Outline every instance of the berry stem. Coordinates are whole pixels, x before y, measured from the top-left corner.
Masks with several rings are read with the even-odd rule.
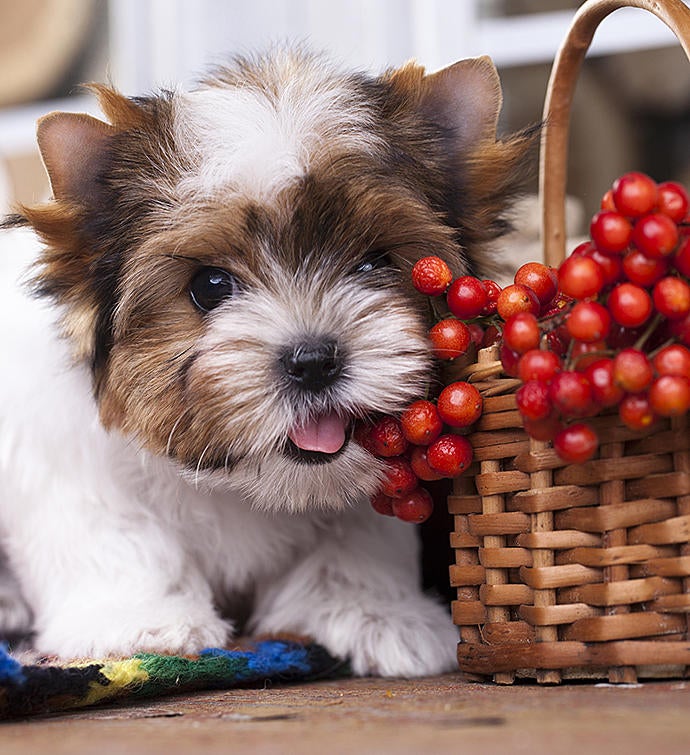
[[[431,317],[430,320],[432,324],[437,322],[450,316],[447,310],[443,311],[437,306],[438,302],[436,297],[428,297],[428,301],[430,313]]]
[[[632,347],[638,350],[641,350],[648,339],[661,323],[663,319],[661,313],[657,312],[643,332]]]
[[[568,371],[573,369],[572,357],[572,353],[574,346],[575,341],[571,339],[568,343],[565,355],[563,361],[563,363]]]
[[[661,350],[677,342],[674,338],[669,338],[664,342],[650,352],[649,352],[647,357],[652,358],[658,354]]]
[[[584,353],[579,355],[576,359],[572,360],[572,364],[569,365],[569,369],[573,369],[577,370],[577,366],[580,361],[585,358],[590,358],[599,357],[603,358],[610,357],[614,354],[614,350],[601,350]]]

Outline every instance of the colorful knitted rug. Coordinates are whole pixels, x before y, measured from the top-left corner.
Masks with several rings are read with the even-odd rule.
[[[187,657],[142,653],[126,659],[62,664],[46,661],[32,665],[23,665],[0,645],[0,718],[11,718],[58,712],[112,702],[133,701],[180,692],[226,689],[268,683],[291,683],[340,676],[347,672],[344,662],[333,658],[322,646],[291,641],[268,640],[257,643],[248,650],[208,649],[193,657]]]

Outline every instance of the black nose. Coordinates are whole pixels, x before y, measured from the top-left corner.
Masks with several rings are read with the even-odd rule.
[[[332,384],[342,372],[343,362],[337,343],[331,339],[322,341],[314,341],[298,344],[289,350],[279,359],[285,374],[293,383],[306,390],[317,392]]]

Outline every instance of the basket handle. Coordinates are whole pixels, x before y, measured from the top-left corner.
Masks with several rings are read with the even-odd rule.
[[[566,256],[565,215],[565,203],[570,110],[579,71],[596,29],[606,16],[619,8],[634,7],[651,12],[667,25],[676,35],[690,60],[690,9],[680,0],[587,0],[578,10],[555,58],[546,92],[540,155],[539,190],[541,201],[542,233],[544,260],[547,265],[558,266]]]

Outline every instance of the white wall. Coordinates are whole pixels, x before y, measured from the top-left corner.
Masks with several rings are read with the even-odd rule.
[[[251,51],[285,39],[301,39],[355,67],[378,71],[414,58],[432,71],[465,57],[488,53],[499,67],[552,60],[574,13],[556,12],[498,18],[488,13],[511,0],[108,0],[108,45],[106,78],[129,95],[142,94],[158,87],[192,81],[207,64],[220,61],[228,52]],[[607,19],[597,32],[591,55],[676,43],[664,25],[647,12],[625,9],[615,12],[615,19]],[[76,97],[67,100],[36,103],[0,111],[0,164],[11,156],[34,151],[35,122],[40,115],[55,109],[97,112],[92,98]]]
[[[432,71],[461,58],[488,53],[499,66],[551,61],[574,13],[556,12],[492,18],[487,11],[502,6],[495,0],[110,0],[111,41],[111,74],[113,82],[129,93],[139,93],[160,85],[189,80],[209,63],[231,52],[250,51],[284,39],[303,39],[357,67],[378,71],[413,57]],[[612,51],[673,44],[674,38],[664,25],[647,12],[631,9],[616,10],[614,24],[608,18],[598,30],[592,51],[594,55]]]

